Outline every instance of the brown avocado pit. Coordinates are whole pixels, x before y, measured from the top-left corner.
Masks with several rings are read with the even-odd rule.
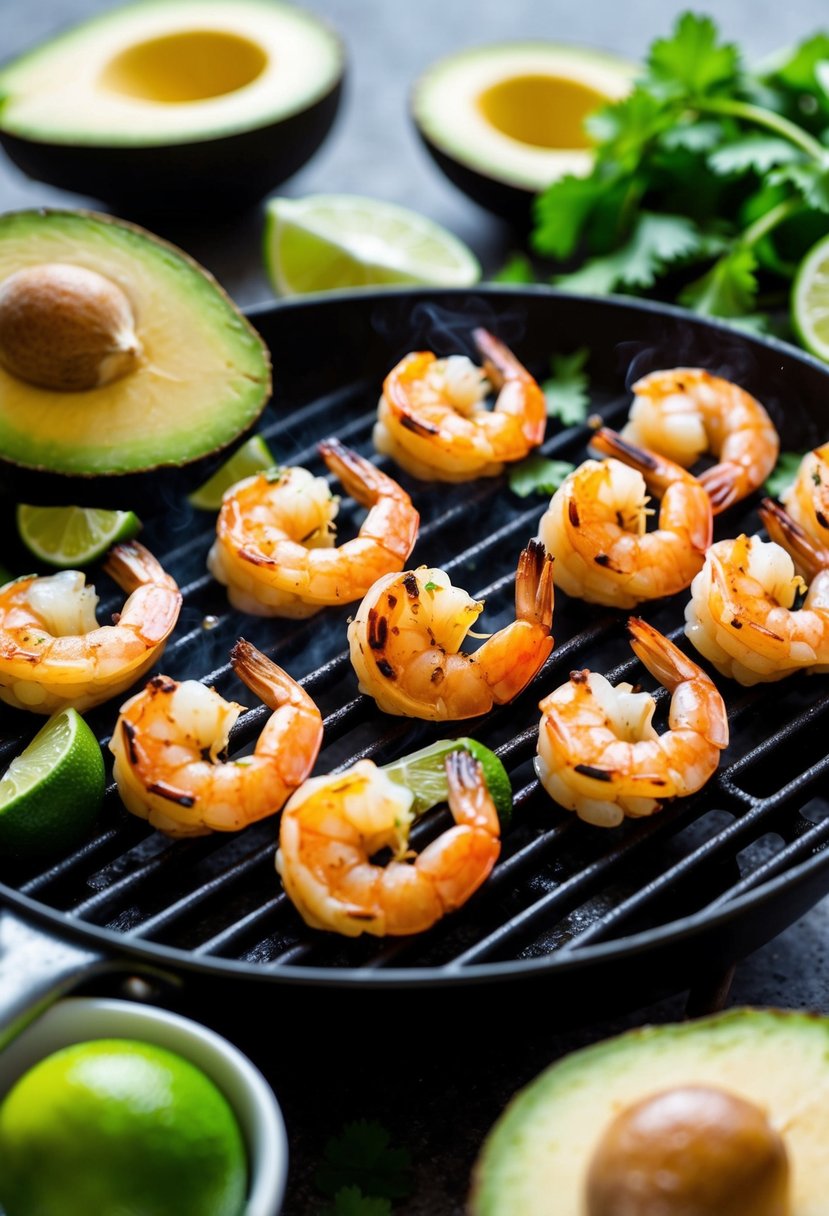
[[[0,364],[15,377],[41,388],[63,392],[82,391],[105,386],[134,370],[141,351],[130,302],[121,288],[105,275],[73,264],[47,263],[24,268],[0,283]]]
[[[706,1086],[687,1086],[656,1093],[626,1108],[613,1119],[599,1141],[589,1165],[586,1184],[586,1216],[747,1216],[789,1216],[789,1165],[784,1143],[760,1106],[725,1090]]]

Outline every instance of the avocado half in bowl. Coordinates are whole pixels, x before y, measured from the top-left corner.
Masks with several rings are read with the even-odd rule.
[[[143,0],[105,13],[45,42],[0,68],[0,140],[11,159],[30,177],[148,214],[234,210],[256,202],[306,163],[327,135],[338,108],[345,58],[339,38],[313,15],[276,0]]]
[[[211,275],[183,252],[134,225],[87,211],[17,211],[0,216],[0,476],[4,490],[29,502],[67,502],[133,507],[166,484],[173,490],[191,489],[204,479],[231,446],[252,428],[271,394],[270,357],[266,345]]]
[[[826,1149],[827,1093],[829,1089],[829,1019],[795,1011],[736,1009],[698,1021],[645,1027],[575,1052],[559,1060],[515,1096],[487,1138],[474,1170],[469,1216],[548,1216],[621,1216],[825,1216],[829,1191],[829,1153]]]
[[[621,99],[631,90],[636,66],[611,54],[579,46],[556,43],[530,42],[480,46],[443,59],[428,69],[415,84],[411,103],[412,117],[425,146],[447,177],[470,197],[489,210],[521,225],[529,222],[532,197],[564,174],[587,175],[594,159],[583,123],[588,114],[605,104]]]

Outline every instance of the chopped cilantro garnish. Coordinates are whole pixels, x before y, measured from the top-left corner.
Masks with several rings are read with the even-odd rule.
[[[411,1192],[411,1160],[409,1152],[402,1148],[392,1147],[390,1132],[377,1121],[361,1119],[346,1124],[339,1135],[329,1140],[325,1147],[323,1163],[318,1167],[314,1179],[317,1189],[324,1195],[335,1198],[345,1189],[355,1191],[374,1200],[392,1200],[406,1198]],[[367,1216],[379,1216],[390,1209],[334,1208],[336,1213],[365,1212]]]
[[[512,466],[508,475],[509,487],[518,497],[526,497],[533,493],[552,494],[556,491],[570,472],[576,467],[567,461],[550,460],[540,456],[532,456]]]
[[[803,458],[803,453],[785,452],[780,452],[776,466],[765,483],[764,490],[769,496],[779,498],[794,481]]]
[[[559,354],[553,355],[550,361],[551,375],[541,386],[545,394],[548,416],[559,418],[566,425],[577,425],[585,421],[589,404],[588,377],[583,368],[589,357],[589,348],[583,347],[568,355]]]

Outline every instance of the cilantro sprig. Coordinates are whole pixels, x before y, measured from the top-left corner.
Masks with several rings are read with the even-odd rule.
[[[725,317],[756,328],[763,323],[759,307],[766,289],[792,277],[805,250],[829,227],[829,61],[829,35],[816,35],[787,54],[762,79],[746,70],[738,47],[721,39],[712,18],[688,12],[679,17],[670,37],[656,39],[647,53],[644,73],[627,97],[592,114],[587,125],[597,148],[589,177],[563,176],[535,200],[532,252],[552,261],[552,282],[573,292],[655,294],[707,315]],[[515,256],[504,274],[514,281],[526,281],[528,262]]]
[[[314,1175],[315,1188],[333,1202],[324,1209],[326,1216],[391,1216],[393,1201],[408,1198],[412,1189],[412,1164],[408,1150],[393,1146],[390,1133],[382,1124],[374,1120],[359,1119],[345,1124],[340,1133],[330,1139],[325,1146],[323,1158]]]

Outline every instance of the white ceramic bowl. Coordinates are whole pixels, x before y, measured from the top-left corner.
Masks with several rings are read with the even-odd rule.
[[[88,1040],[115,1037],[141,1040],[175,1051],[203,1070],[222,1090],[235,1111],[247,1145],[249,1161],[249,1193],[243,1216],[276,1216],[280,1211],[287,1174],[287,1140],[281,1110],[268,1083],[256,1067],[229,1041],[192,1020],[153,1006],[111,999],[67,998],[56,1003],[20,1033],[0,1055],[0,1099],[33,1064],[60,1048]]]

